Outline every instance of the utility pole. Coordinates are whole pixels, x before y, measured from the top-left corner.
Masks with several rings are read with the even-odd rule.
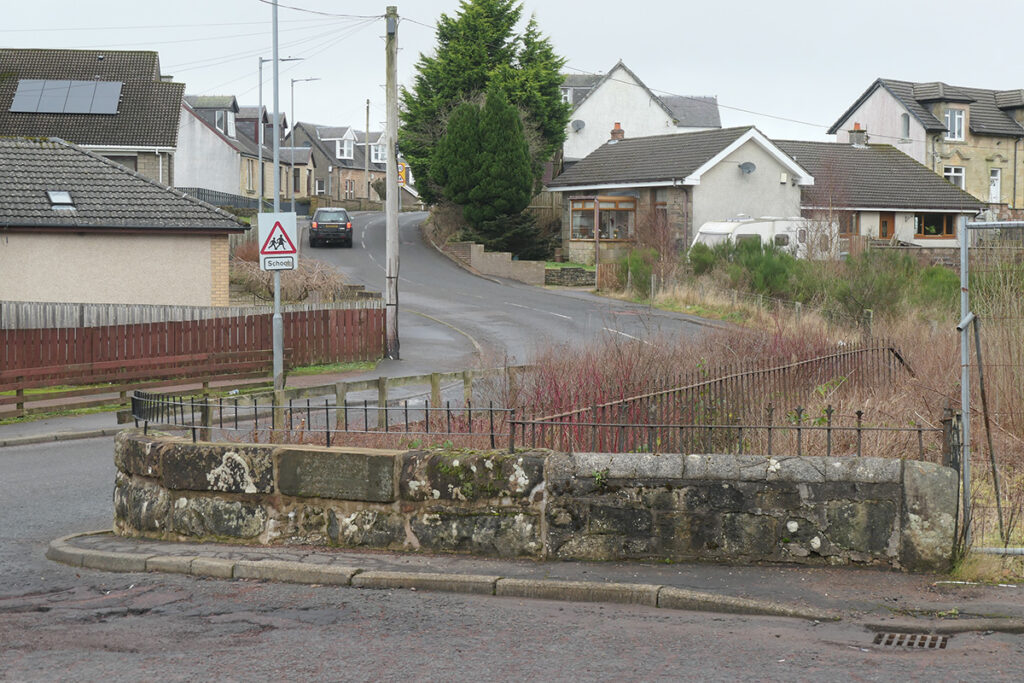
[[[399,246],[397,149],[398,98],[397,93],[397,54],[398,12],[396,6],[387,6],[386,11],[386,84],[386,199],[385,203],[386,225],[386,282],[385,295],[386,317],[386,333],[385,354],[388,359],[399,360],[398,311]]]
[[[273,209],[275,214],[280,213],[280,127],[279,104],[279,63],[278,26],[278,5],[276,1],[272,3],[273,63],[273,171],[274,175],[273,192]],[[273,360],[274,389],[284,390],[283,357],[283,320],[281,312],[280,279],[280,270],[274,270],[274,308],[272,320]]]
[[[259,57],[259,78],[258,97],[259,101],[257,142],[258,146],[258,180],[259,184],[258,197],[258,212],[263,212],[264,208],[264,198],[265,188],[263,154],[265,131],[265,125],[263,121],[263,81],[262,72],[264,63],[272,61],[272,59],[268,58]],[[305,58],[290,57],[278,60],[282,62],[295,61],[300,61]]]
[[[370,148],[369,141],[370,127],[370,100],[366,99],[366,125],[365,132],[366,136],[364,150],[364,179],[367,204],[367,209],[370,197],[370,181],[369,170]]]

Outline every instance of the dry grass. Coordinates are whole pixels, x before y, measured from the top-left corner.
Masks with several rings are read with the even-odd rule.
[[[281,301],[292,302],[306,301],[312,296],[321,302],[343,300],[353,296],[343,275],[329,264],[318,260],[304,258],[299,260],[299,267],[295,270],[281,272]],[[258,259],[258,249],[254,249],[257,258],[251,258],[247,244],[236,250],[236,256],[230,263],[230,281],[240,286],[246,291],[264,300],[273,300],[273,272],[260,270]]]

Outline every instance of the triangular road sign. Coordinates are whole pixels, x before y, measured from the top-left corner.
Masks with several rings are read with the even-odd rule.
[[[294,244],[283,227],[280,221],[275,221],[274,225],[260,250],[260,255],[273,255],[296,254],[297,250]]]

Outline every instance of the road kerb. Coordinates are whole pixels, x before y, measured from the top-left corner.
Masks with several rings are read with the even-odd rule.
[[[837,616],[827,611],[799,608],[772,602],[712,594],[671,587],[663,587],[658,596],[657,604],[658,608],[752,615],[790,617],[821,621],[838,620]]]
[[[237,579],[253,579],[305,584],[350,585],[352,577],[360,570],[352,567],[278,560],[239,561],[234,564],[233,577]]]
[[[81,567],[83,558],[82,552],[59,540],[51,541],[44,556],[49,560],[75,567]]]
[[[661,587],[657,585],[568,581],[544,579],[514,579],[502,578],[497,582],[495,595],[499,596],[587,602],[601,602],[625,604],[635,604],[656,607]]]
[[[190,573],[191,564],[198,556],[191,555],[187,556],[167,555],[161,555],[148,558],[146,564],[146,571],[151,572],[174,573],[186,574]]]
[[[914,623],[897,621],[876,623],[870,622],[862,624],[864,628],[873,632],[918,633],[928,634],[949,635],[970,632],[985,632],[989,631],[1010,634],[1024,634],[1024,620],[1012,618],[959,618],[945,620],[938,623],[931,621],[920,623]]]
[[[365,571],[352,577],[351,585],[355,587],[384,589],[389,588],[405,588],[429,591],[440,591],[486,595],[495,595],[495,583],[501,579],[497,576],[462,574],[381,571]]]
[[[196,576],[200,576],[212,578],[231,579],[233,576],[235,561],[219,558],[201,557],[197,557],[190,562],[189,574]]]
[[[82,557],[82,567],[86,568],[116,572],[145,572],[147,560],[150,556],[142,554],[92,550],[80,550]]]

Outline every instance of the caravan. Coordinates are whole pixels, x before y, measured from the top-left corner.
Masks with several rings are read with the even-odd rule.
[[[700,243],[712,248],[727,241],[738,243],[749,240],[759,240],[763,246],[773,245],[790,253],[797,258],[808,258],[811,243],[824,245],[825,249],[815,246],[812,256],[816,258],[828,257],[832,250],[828,246],[836,244],[837,240],[827,238],[831,235],[837,236],[836,226],[826,226],[823,231],[826,235],[816,235],[818,222],[802,217],[787,218],[765,217],[760,218],[740,217],[735,219],[708,222],[699,227],[690,248]]]

